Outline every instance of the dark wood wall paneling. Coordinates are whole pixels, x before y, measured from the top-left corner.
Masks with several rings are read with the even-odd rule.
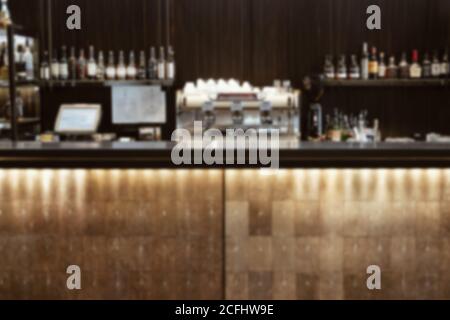
[[[403,50],[409,52],[415,48],[424,51],[442,50],[450,45],[450,1],[446,0],[185,0],[171,0],[170,21],[170,36],[176,51],[178,72],[177,87],[198,78],[226,78],[233,77],[260,85],[270,84],[275,79],[291,79],[295,86],[300,86],[302,78],[306,75],[320,71],[325,54],[360,53],[362,42],[367,41],[389,54],[394,53],[399,56]],[[165,21],[157,15],[166,0],[59,0],[53,2],[53,26],[52,35],[55,46],[68,45],[87,48],[91,43],[104,50],[138,50],[165,43],[162,34],[166,34]],[[372,115],[380,118],[385,135],[409,135],[413,133],[434,131],[450,134],[450,126],[445,122],[450,116],[448,104],[450,90],[443,88],[433,88],[413,89],[401,88],[373,89],[336,88],[329,89],[324,99],[325,112],[330,112],[336,107],[351,112],[369,108]],[[65,9],[74,2],[83,8],[83,30],[74,32],[65,28]],[[381,5],[383,16],[383,29],[379,31],[368,31],[365,27],[366,16],[365,11],[370,4]],[[52,91],[48,103],[58,100]],[[12,0],[12,2],[24,2],[24,0]]]

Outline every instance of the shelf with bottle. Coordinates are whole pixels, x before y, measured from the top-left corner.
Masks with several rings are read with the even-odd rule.
[[[164,46],[160,48],[159,58],[157,57],[155,48],[151,46],[148,61],[145,50],[140,51],[138,60],[134,51],[130,51],[126,60],[124,51],[114,52],[109,50],[106,61],[103,51],[99,51],[96,57],[94,46],[89,46],[89,56],[86,58],[84,49],[80,49],[78,57],[74,46],[70,50],[70,56],[67,55],[67,47],[63,46],[60,52],[60,56],[56,50],[50,59],[48,52],[44,53],[40,69],[41,85],[71,87],[84,86],[104,86],[127,85],[158,85],[166,87],[173,85],[175,78],[175,67],[174,50],[169,46],[167,50],[168,54],[166,58]]]
[[[22,117],[17,119],[17,124],[21,126],[27,126],[36,125],[40,125],[41,121],[41,119],[36,117]],[[0,118],[0,125],[3,130],[7,130],[11,128],[10,123],[11,125],[11,120],[9,119],[4,118]]]
[[[389,79],[367,80],[356,79],[350,80],[344,80],[326,79],[324,83],[326,87],[441,87],[450,86],[450,80],[446,79]]]
[[[39,82],[36,80],[35,73],[36,68],[35,63],[36,60],[34,54],[37,44],[35,39],[31,37],[14,34],[14,49],[13,56],[14,54],[15,77],[15,87],[28,86],[38,86]],[[0,88],[10,88],[9,77],[9,72],[10,64],[8,54],[8,48],[9,44],[7,38],[0,35]]]
[[[347,86],[351,87],[364,86],[444,86],[450,85],[450,67],[448,51],[445,51],[440,60],[438,51],[435,51],[431,60],[429,54],[425,54],[422,63],[419,62],[419,50],[413,50],[412,55],[411,63],[408,62],[406,53],[402,54],[399,64],[397,65],[395,55],[391,55],[386,64],[386,56],[384,52],[378,53],[377,47],[372,47],[370,54],[369,53],[368,44],[364,42],[362,54],[358,62],[358,55],[351,55],[350,64],[347,66],[347,59],[345,55],[341,55],[337,61],[336,67],[330,54],[326,56],[323,72],[326,86]]]
[[[381,138],[380,123],[378,119],[370,119],[368,111],[364,110],[356,114],[345,114],[337,109],[334,109],[333,114],[327,114],[323,120],[320,116],[319,119],[320,123],[312,127],[312,130],[309,130],[309,140],[314,141],[347,142],[380,142]],[[324,128],[324,130],[320,129],[317,132],[317,128]]]
[[[17,88],[18,87],[36,87],[40,86],[40,81],[36,80],[17,80],[15,84]],[[8,80],[0,80],[0,90],[1,88],[5,89],[9,88],[10,84]]]

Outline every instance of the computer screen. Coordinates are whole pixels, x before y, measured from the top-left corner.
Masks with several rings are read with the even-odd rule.
[[[91,134],[97,132],[101,116],[101,105],[61,105],[55,126],[55,130],[57,133],[70,134]]]

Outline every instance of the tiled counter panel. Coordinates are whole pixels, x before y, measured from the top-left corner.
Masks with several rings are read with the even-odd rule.
[[[0,170],[0,299],[221,299],[225,296],[229,299],[450,299],[450,169],[307,169],[271,171],[259,170],[219,170]],[[68,265],[79,265],[82,270],[82,291],[69,291],[66,287]],[[368,265],[380,265],[382,272],[382,291],[369,291],[366,286]]]
[[[222,171],[115,170],[0,170],[0,299],[220,299],[223,295],[223,190]],[[69,291],[66,287],[66,268],[70,265],[79,265],[82,271],[82,291]]]
[[[227,299],[450,299],[450,170],[431,169],[427,170],[331,170],[283,170],[274,176],[262,171],[228,171],[226,175],[226,239],[227,246],[226,259]],[[367,277],[366,270],[369,265],[378,265],[382,272],[382,291],[368,291],[366,283]]]

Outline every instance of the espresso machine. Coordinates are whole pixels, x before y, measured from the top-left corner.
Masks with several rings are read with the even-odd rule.
[[[281,137],[288,137],[299,138],[300,134],[299,110],[300,100],[300,91],[292,89],[289,82],[281,83],[277,82],[271,87],[257,88],[246,82],[242,83],[236,80],[211,80],[206,81],[198,79],[196,83],[187,83],[183,89],[177,93],[178,128],[182,128],[193,131],[194,122],[201,121],[205,130],[210,129],[217,129],[223,131],[227,129],[236,129],[279,130]]]

